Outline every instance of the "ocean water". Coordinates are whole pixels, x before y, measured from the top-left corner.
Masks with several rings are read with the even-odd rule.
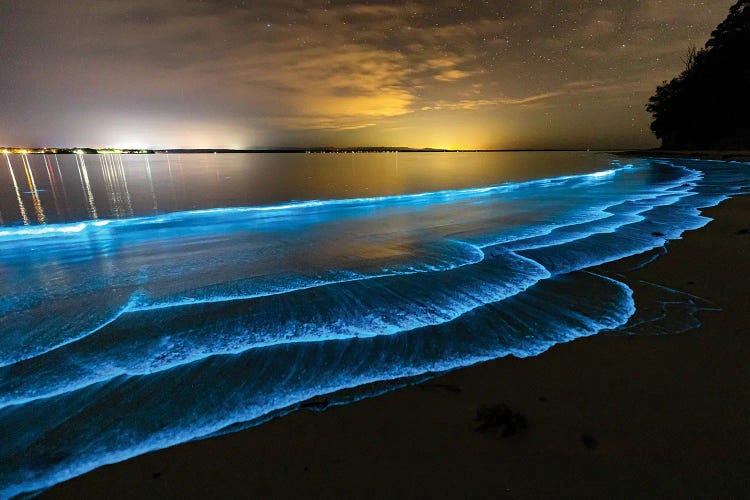
[[[399,154],[113,155],[3,155],[0,173],[0,498],[43,488],[98,467],[156,449],[252,425],[291,410],[310,397],[375,384],[383,391],[451,369],[508,355],[533,356],[561,342],[621,327],[635,312],[632,292],[625,284],[590,271],[589,267],[662,248],[668,241],[710,222],[699,210],[749,190],[748,164],[689,160],[621,159],[602,153],[404,153]]]

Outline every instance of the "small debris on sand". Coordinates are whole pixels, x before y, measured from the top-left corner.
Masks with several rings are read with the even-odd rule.
[[[527,428],[527,420],[525,416],[512,410],[509,406],[504,403],[491,406],[483,406],[478,409],[475,419],[478,423],[476,429],[479,433],[497,429],[501,430],[502,437],[508,437],[514,435],[519,431]]]
[[[581,436],[581,440],[582,442],[587,448],[592,450],[596,448],[598,445],[596,438],[595,438],[589,434],[582,434]]]

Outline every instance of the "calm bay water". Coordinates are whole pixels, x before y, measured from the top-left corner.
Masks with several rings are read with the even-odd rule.
[[[6,155],[0,166],[0,217],[5,225],[69,222],[88,219],[112,219],[205,208],[270,205],[297,200],[321,200],[381,196],[467,188],[594,171],[611,159],[608,155],[572,152],[544,153],[482,153],[298,154],[86,155]]]
[[[600,153],[431,153],[423,154],[369,154],[4,156],[0,185],[0,437],[0,497],[41,488],[102,465],[167,446],[253,424],[317,395],[374,383],[385,389],[431,374],[506,355],[533,356],[555,344],[623,325],[634,312],[632,293],[623,283],[586,271],[590,266],[649,251],[709,222],[698,210],[747,190],[750,180],[747,164],[697,161],[622,160]]]

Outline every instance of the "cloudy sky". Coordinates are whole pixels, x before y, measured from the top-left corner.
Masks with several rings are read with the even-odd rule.
[[[655,146],[644,105],[657,84],[681,70],[681,58],[691,42],[701,47],[714,27],[724,19],[733,0],[516,1],[334,1],[247,0],[243,1],[161,0],[0,0],[0,144],[25,146],[218,147],[307,146],[395,146],[469,148],[610,148]]]

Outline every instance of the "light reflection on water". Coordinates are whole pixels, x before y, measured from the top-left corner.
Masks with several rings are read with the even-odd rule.
[[[591,154],[572,152],[547,153],[279,154],[235,154],[127,155],[109,154],[87,155],[36,155],[5,154],[8,171],[0,171],[0,211],[5,225],[70,222],[87,219],[115,219],[203,208],[268,205],[294,200],[334,199],[379,196],[465,188],[594,171],[609,160],[606,154]],[[19,187],[18,174],[28,182]]]
[[[29,225],[29,220],[24,203],[23,203],[16,178],[10,160],[10,156],[6,154],[5,156],[8,166],[9,173],[15,194],[16,202],[17,200],[19,214],[24,225]]]

